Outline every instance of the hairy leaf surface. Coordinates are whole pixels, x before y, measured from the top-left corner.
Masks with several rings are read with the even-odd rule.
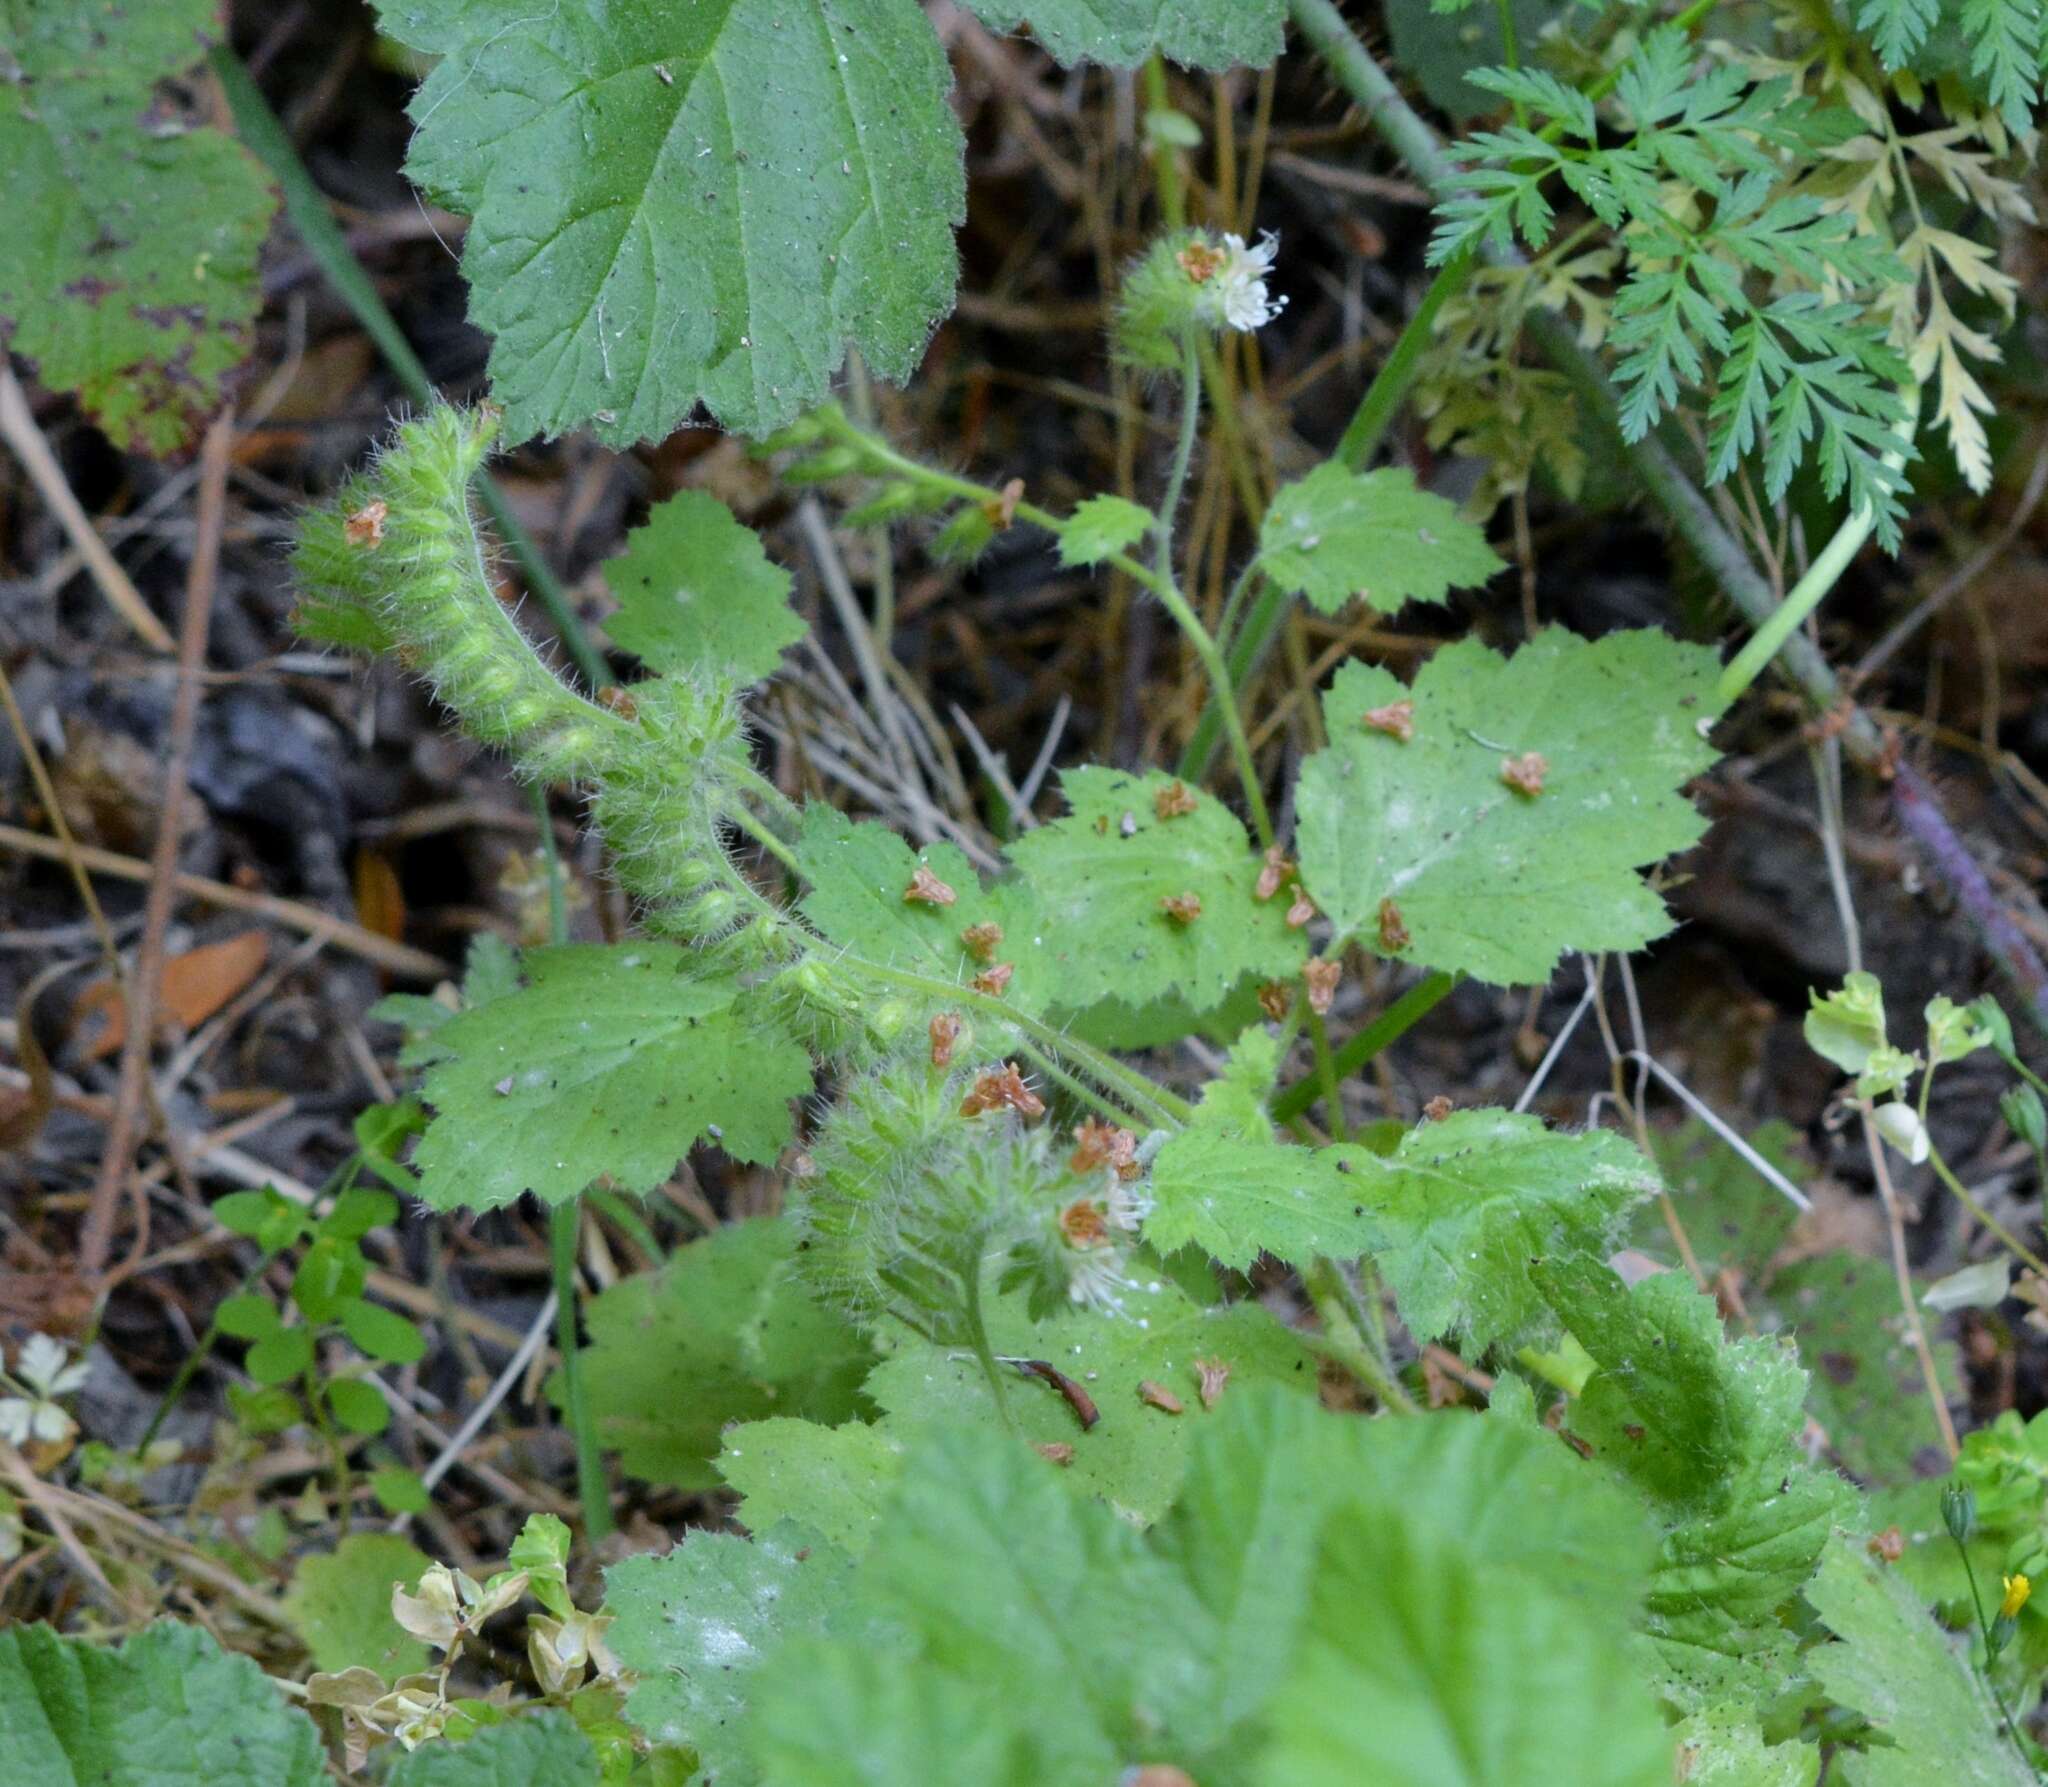
[[[1334,615],[1355,597],[1382,613],[1393,613],[1409,600],[1442,601],[1451,589],[1481,584],[1505,566],[1486,543],[1485,535],[1445,499],[1417,488],[1411,473],[1401,468],[1384,468],[1361,475],[1332,460],[1276,494],[1261,528],[1260,563],[1266,575],[1282,588],[1305,597],[1318,611]]]
[[[1197,1010],[1213,1007],[1246,975],[1285,979],[1298,972],[1307,950],[1300,932],[1286,927],[1287,897],[1254,898],[1261,865],[1241,824],[1220,801],[1205,793],[1183,790],[1191,810],[1161,817],[1173,804],[1174,779],[1158,771],[1139,776],[1099,766],[1069,770],[1061,777],[1071,814],[1020,836],[1010,852],[1039,909],[1046,960],[1060,1008],[1079,1009],[1111,997],[1134,1007],[1177,993]],[[1191,916],[1177,917],[1163,904],[1191,896],[1199,907]]]
[[[415,1153],[422,1197],[437,1208],[493,1208],[530,1190],[553,1203],[575,1196],[603,1173],[635,1193],[658,1185],[698,1141],[710,1136],[738,1159],[771,1159],[790,1136],[789,1100],[810,1091],[810,1056],[759,1010],[736,1011],[737,980],[701,969],[688,951],[665,943],[639,942],[615,947],[575,944],[533,951],[524,958],[527,986],[449,1019],[421,1045],[433,1060],[421,1092],[436,1113]]]
[[[1705,825],[1679,790],[1715,759],[1699,728],[1715,714],[1713,654],[1654,632],[1614,633],[1593,642],[1550,628],[1508,659],[1469,639],[1438,651],[1407,690],[1389,672],[1353,662],[1341,670],[1324,702],[1331,744],[1304,764],[1298,794],[1302,872],[1309,890],[1333,921],[1385,955],[1506,985],[1543,983],[1565,951],[1632,950],[1670,929],[1670,918],[1638,869],[1697,841]],[[1366,723],[1368,713],[1411,700],[1413,735],[1406,740]],[[1509,764],[1540,756],[1535,793],[1509,783]]]
[[[49,1626],[21,1624],[0,1632],[0,1732],[6,1733],[5,1778],[38,1787],[317,1787],[327,1779],[318,1732],[305,1714],[286,1704],[252,1659],[224,1652],[203,1628],[164,1621],[148,1626],[116,1648],[59,1636]]]
[[[681,8],[664,0],[567,0],[539,9],[515,0],[382,0],[379,16],[391,36],[439,59],[410,108],[418,128],[407,170],[432,196],[473,218],[463,252],[473,321],[493,335],[492,382],[512,439],[588,426],[612,445],[664,437],[702,405],[727,428],[765,434],[823,398],[850,340],[882,376],[906,377],[955,293],[952,228],[963,216],[962,148],[944,55],[916,0],[710,0]]]
[[[754,530],[741,525],[719,499],[701,490],[682,490],[655,508],[644,525],[633,532],[624,551],[606,562],[603,575],[622,606],[604,624],[613,641],[657,672],[730,676],[748,684],[773,673],[785,649],[803,637],[805,625],[789,606],[790,574],[769,561]]]
[[[1133,67],[1154,50],[1183,65],[1220,69],[1238,65],[1262,66],[1280,55],[1286,11],[1284,0],[968,0],[977,14],[994,29],[1009,31],[1027,27],[1065,65],[1085,60],[1121,67]]]

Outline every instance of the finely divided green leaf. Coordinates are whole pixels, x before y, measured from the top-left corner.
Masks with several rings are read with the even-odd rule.
[[[1300,932],[1287,928],[1285,895],[1263,902],[1254,899],[1261,863],[1238,819],[1207,793],[1183,790],[1193,810],[1161,818],[1162,794],[1171,808],[1173,779],[1158,771],[1140,776],[1098,766],[1065,771],[1062,780],[1071,815],[1027,832],[1014,843],[1010,854],[1036,901],[1056,1005],[1073,1011],[1112,998],[1134,1007],[1177,994],[1197,1011],[1217,1005],[1243,977],[1288,978],[1298,972],[1307,950]],[[1200,910],[1178,918],[1164,904],[1192,895]]]
[[[658,672],[726,676],[751,684],[772,673],[785,649],[803,637],[805,623],[789,608],[790,574],[769,561],[755,532],[739,523],[719,499],[701,490],[683,490],[655,508],[644,525],[633,532],[624,551],[606,562],[603,573],[621,608],[604,623],[613,642]]]
[[[221,402],[223,381],[248,355],[260,300],[256,262],[276,200],[260,168],[237,142],[178,113],[184,103],[163,87],[187,72],[219,30],[214,0],[94,0],[15,0],[0,31],[0,165],[8,169],[10,226],[0,237],[0,341],[35,362],[46,386],[75,392],[115,444],[163,456],[185,446]]]
[[[884,377],[906,377],[953,297],[957,269],[950,227],[963,217],[962,147],[942,48],[915,0],[713,0],[680,8],[663,0],[568,0],[523,12],[473,0],[382,0],[379,16],[391,36],[440,59],[412,104],[417,130],[407,170],[432,196],[473,218],[463,253],[474,321],[494,337],[490,368],[510,439],[589,426],[613,445],[666,436],[701,404],[726,427],[764,434],[822,398],[850,340]]]
[[[1699,729],[1716,711],[1713,654],[1652,631],[1616,633],[1592,642],[1552,628],[1507,659],[1470,640],[1440,650],[1407,690],[1387,671],[1352,662],[1340,672],[1325,701],[1331,745],[1304,764],[1298,794],[1302,872],[1310,892],[1337,926],[1402,959],[1503,984],[1541,984],[1564,952],[1634,949],[1671,928],[1662,903],[1637,870],[1697,841],[1705,826],[1680,790],[1715,758]],[[1412,700],[1412,738],[1366,726],[1368,712]],[[1538,792],[1509,785],[1510,760],[1538,773]]]
[[[713,1467],[726,1425],[778,1414],[825,1422],[847,1421],[862,1412],[859,1384],[873,1363],[873,1353],[857,1332],[808,1298],[792,1269],[794,1236],[782,1219],[758,1219],[729,1226],[678,1251],[660,1270],[622,1280],[586,1305],[584,1319],[589,1342],[582,1354],[588,1410],[606,1447],[618,1449],[623,1470],[643,1480],[696,1491],[714,1488],[720,1479]]]
[[[1260,563],[1267,577],[1328,615],[1336,613],[1355,597],[1390,615],[1409,600],[1441,601],[1451,589],[1481,584],[1504,566],[1487,544],[1483,533],[1441,497],[1419,490],[1407,470],[1387,467],[1360,475],[1333,460],[1276,493],[1261,529]]]
[[[286,1703],[253,1660],[223,1652],[212,1636],[197,1626],[162,1622],[147,1627],[116,1648],[59,1636],[46,1625],[17,1625],[0,1633],[0,1733],[5,1733],[0,1777],[33,1787],[319,1787],[327,1778],[319,1735],[305,1714]]]
[[[1014,31],[1028,26],[1043,45],[1065,65],[1085,60],[1123,67],[1133,67],[1154,51],[1182,65],[1219,69],[1237,65],[1264,66],[1281,54],[1286,0],[968,0],[977,14],[995,30]]]
[[[757,1007],[734,1009],[742,994],[735,978],[705,970],[687,949],[640,941],[621,946],[567,945],[528,953],[526,987],[455,1017],[434,1031],[425,1045],[434,1060],[421,1092],[436,1114],[414,1155],[424,1200],[438,1208],[493,1208],[530,1190],[552,1203],[572,1198],[603,1173],[634,1193],[654,1188],[699,1140],[710,1137],[738,1159],[772,1159],[790,1134],[789,1101],[812,1088],[810,1056]]]

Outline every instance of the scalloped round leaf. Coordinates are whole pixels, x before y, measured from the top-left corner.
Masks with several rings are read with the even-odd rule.
[[[1541,984],[1566,951],[1632,950],[1670,930],[1670,915],[1638,870],[1698,841],[1706,827],[1682,788],[1717,757],[1701,732],[1718,711],[1715,655],[1655,631],[1616,632],[1593,641],[1548,628],[1509,659],[1469,639],[1438,651],[1407,689],[1386,671],[1353,662],[1340,671],[1324,701],[1330,745],[1303,764],[1298,794],[1302,878],[1330,920],[1387,956],[1504,985]],[[1405,701],[1412,737],[1367,721]]]
[[[1360,474],[1332,460],[1277,492],[1261,527],[1260,565],[1268,579],[1327,614],[1335,614],[1356,597],[1382,613],[1393,613],[1409,600],[1441,602],[1452,589],[1478,586],[1505,567],[1479,528],[1462,517],[1453,503],[1417,487],[1409,471],[1391,467]]]
[[[1136,1008],[1175,994],[1197,1013],[1219,1004],[1243,978],[1286,979],[1298,973],[1308,951],[1302,933],[1286,926],[1286,898],[1255,899],[1261,864],[1241,823],[1221,802],[1156,770],[1141,776],[1103,767],[1083,767],[1062,773],[1070,814],[1025,833],[1011,845],[1010,855],[1037,904],[1046,959],[1059,1009],[1079,1010],[1108,998]]]
[[[422,1199],[437,1208],[496,1208],[530,1190],[552,1204],[574,1197],[602,1174],[632,1193],[650,1190],[701,1140],[709,1138],[739,1160],[764,1161],[774,1158],[791,1134],[790,1101],[812,1090],[811,1057],[756,1004],[735,1008],[742,989],[732,976],[707,972],[691,951],[665,943],[637,942],[615,946],[573,944],[532,951],[523,958],[527,985],[449,1020],[432,1037],[437,1060],[423,1080],[422,1097],[435,1113],[414,1154]]]
[[[1062,565],[1070,567],[1092,566],[1140,541],[1155,523],[1151,510],[1116,494],[1104,494],[1087,499],[1075,509],[1058,541],[1058,555]]]
[[[603,576],[621,607],[603,623],[613,642],[659,673],[729,676],[751,684],[773,673],[784,650],[804,637],[805,625],[789,606],[791,575],[768,559],[756,532],[738,522],[720,499],[703,490],[687,489],[655,507],[644,524],[630,534],[625,550],[604,563]]]
[[[882,377],[907,377],[954,297],[957,269],[952,229],[964,216],[963,147],[944,52],[916,0],[729,0],[716,6],[570,0],[508,24],[502,9],[461,0],[379,0],[383,28],[406,46],[440,58],[410,106],[417,128],[406,170],[431,196],[472,218],[463,253],[472,321],[494,337],[489,368],[509,440],[588,427],[613,446],[666,437],[702,405],[722,426],[760,436],[825,398],[849,339]]]

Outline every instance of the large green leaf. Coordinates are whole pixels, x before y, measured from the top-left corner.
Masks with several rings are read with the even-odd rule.
[[[848,1562],[842,1553],[793,1526],[777,1526],[748,1541],[726,1534],[696,1532],[662,1557],[632,1556],[606,1571],[606,1609],[616,1617],[608,1640],[622,1664],[640,1677],[627,1702],[631,1720],[655,1742],[694,1749],[719,1787],[743,1787],[760,1779],[746,1757],[741,1726],[755,1670],[778,1643],[789,1636],[824,1630],[845,1604]]]
[[[248,355],[260,298],[256,263],[275,200],[259,166],[230,137],[178,117],[180,105],[165,85],[187,72],[219,30],[215,0],[11,0],[0,21],[0,165],[8,170],[9,227],[0,236],[0,340],[36,363],[44,384],[76,393],[113,441],[161,455],[183,447],[220,404],[224,378]]]
[[[1714,654],[1653,631],[1614,633],[1592,642],[1552,628],[1506,659],[1471,639],[1440,650],[1406,689],[1387,671],[1352,662],[1341,670],[1324,702],[1331,745],[1304,764],[1298,794],[1302,872],[1309,890],[1335,923],[1386,955],[1502,984],[1540,984],[1566,951],[1633,950],[1671,928],[1662,901],[1636,871],[1696,841],[1705,827],[1680,789],[1715,758],[1700,729],[1716,711]],[[1412,737],[1366,724],[1367,714],[1412,701]],[[1509,785],[1507,764],[1542,757],[1538,793]]]
[[[1286,0],[969,0],[975,11],[995,30],[1015,30],[1027,26],[1063,64],[1086,60],[1124,67],[1135,65],[1155,50],[1179,64],[1223,69],[1238,64],[1262,66],[1281,54]]]
[[[1320,611],[1333,615],[1356,597],[1380,612],[1392,614],[1409,600],[1442,601],[1451,589],[1481,584],[1504,566],[1479,528],[1462,518],[1450,501],[1418,489],[1410,472],[1392,467],[1361,474],[1329,461],[1303,479],[1277,492],[1262,524],[1259,562],[1266,576],[1285,590],[1302,595]]]
[[[790,1100],[811,1090],[809,1055],[759,1008],[735,1009],[741,987],[730,975],[707,973],[688,950],[658,942],[616,946],[568,945],[530,952],[524,959],[527,986],[462,1013],[439,1027],[420,1045],[431,1066],[421,1092],[436,1114],[414,1155],[423,1199],[436,1207],[489,1209],[531,1191],[552,1203],[572,1198],[605,1173],[630,1192],[652,1190],[699,1140],[710,1137],[740,1160],[770,1160],[789,1139]]]
[[[1269,1709],[1275,1738],[1259,1780],[1273,1787],[1503,1787],[1670,1787],[1673,1747],[1613,1624],[1524,1577],[1499,1570],[1416,1501],[1406,1511],[1356,1505],[1340,1509],[1326,1526],[1316,1564],[1305,1643]]]
[[[404,1756],[390,1774],[391,1787],[599,1787],[599,1762],[593,1746],[566,1713],[545,1708],[485,1729],[460,1742],[430,1742]]]
[[[743,1498],[738,1517],[756,1531],[784,1520],[797,1520],[852,1555],[867,1548],[899,1473],[904,1446],[886,1423],[825,1426],[816,1419],[777,1417],[731,1426],[717,1463],[720,1473]]]
[[[1997,1708],[1959,1645],[1936,1625],[1906,1582],[1873,1561],[1864,1547],[1848,1536],[1833,1539],[1806,1597],[1838,1641],[1809,1652],[1808,1667],[1832,1699],[1867,1718],[1885,1744],[1841,1760],[1841,1773],[1853,1787],[1919,1787],[1937,1781],[1956,1787],[2019,1787],[2038,1778],[2005,1735]]]
[[[518,0],[380,0],[380,19],[394,38],[440,59],[411,106],[418,128],[407,170],[432,196],[473,218],[463,253],[473,320],[494,336],[490,370],[511,439],[589,426],[614,445],[667,435],[701,404],[723,425],[758,435],[823,398],[849,338],[884,377],[906,377],[953,296],[957,268],[950,227],[963,216],[962,148],[944,55],[916,0],[611,0],[566,0],[538,9]]]
[[[582,1353],[588,1410],[606,1447],[618,1449],[623,1470],[639,1479],[694,1490],[715,1488],[720,1478],[712,1466],[727,1425],[779,1413],[828,1423],[851,1419],[862,1410],[859,1384],[873,1363],[873,1352],[856,1330],[810,1300],[792,1270],[794,1235],[783,1219],[757,1219],[722,1229],[680,1250],[658,1271],[624,1279],[588,1303],[584,1317],[589,1343]]]
[[[1351,1259],[1365,1252],[1377,1233],[1358,1184],[1358,1150],[1310,1149],[1203,1128],[1191,1128],[1174,1135],[1155,1157],[1150,1185],[1155,1207],[1145,1221],[1146,1239],[1164,1254],[1193,1243],[1230,1268],[1247,1270],[1262,1251],[1303,1265],[1322,1254]]]
[[[1286,926],[1287,896],[1256,900],[1261,864],[1240,822],[1214,797],[1184,789],[1160,771],[1138,776],[1100,766],[1069,770],[1061,777],[1071,814],[1020,836],[1010,853],[1038,904],[1047,971],[1053,976],[1058,1006],[1077,1010],[1111,998],[1135,1007],[1176,994],[1198,1011],[1217,1005],[1247,975],[1281,980],[1297,974],[1307,953],[1301,932]],[[1200,912],[1176,918],[1162,903],[1193,895]]]
[[[1314,1356],[1298,1336],[1254,1305],[1203,1308],[1165,1280],[1148,1280],[1124,1292],[1120,1314],[1080,1311],[1033,1323],[1018,1296],[1003,1297],[990,1312],[990,1337],[999,1356],[1042,1359],[1074,1381],[1092,1400],[1100,1417],[1085,1430],[1057,1391],[1042,1381],[1019,1376],[1005,1383],[1005,1401],[1017,1431],[1035,1443],[1073,1447],[1062,1477],[1140,1524],[1158,1519],[1178,1492],[1191,1439],[1214,1414],[1200,1400],[1203,1360],[1225,1373],[1218,1409],[1244,1388],[1268,1383],[1312,1395],[1317,1382]],[[1002,1423],[989,1384],[973,1358],[950,1349],[908,1345],[870,1375],[867,1391],[886,1412],[882,1431],[907,1444],[932,1423],[973,1422],[999,1432]],[[1144,1385],[1155,1384],[1181,1403],[1183,1413],[1173,1414],[1145,1398]]]
[[[1184,1489],[1156,1536],[1218,1623],[1218,1691],[1226,1722],[1250,1716],[1288,1673],[1294,1632],[1310,1599],[1319,1531],[1331,1509],[1359,1501],[1399,1519],[1403,1509],[1420,1510],[1503,1576],[1526,1575],[1619,1630],[1632,1618],[1655,1538],[1638,1502],[1537,1425],[1461,1414],[1411,1422],[1336,1418],[1308,1399],[1278,1396],[1255,1387],[1230,1401],[1194,1438]]]
[[[306,1715],[287,1704],[253,1660],[223,1652],[211,1635],[196,1626],[164,1622],[147,1627],[117,1648],[61,1637],[45,1625],[18,1625],[0,1632],[0,1777],[12,1787],[313,1787],[327,1780],[318,1733]]]
[[[644,525],[630,535],[624,551],[605,562],[604,575],[621,608],[604,623],[613,642],[662,674],[729,675],[751,684],[774,671],[784,649],[804,637],[804,622],[789,608],[790,574],[769,561],[754,531],[740,524],[720,500],[703,490],[683,490],[653,509]]]
[[[310,1555],[299,1561],[283,1607],[304,1640],[317,1668],[328,1673],[367,1666],[390,1680],[425,1668],[429,1659],[424,1645],[407,1635],[391,1614],[391,1596],[395,1584],[415,1585],[432,1560],[404,1539],[394,1534],[356,1533],[342,1539],[333,1552]]]

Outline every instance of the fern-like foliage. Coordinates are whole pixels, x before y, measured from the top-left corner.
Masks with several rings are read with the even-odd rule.
[[[1454,149],[1466,190],[1444,203],[1429,255],[1439,264],[1468,249],[1546,248],[1558,224],[1549,189],[1560,187],[1616,235],[1624,256],[1605,334],[1615,357],[1624,438],[1639,441],[1694,395],[1704,402],[1709,480],[1719,482],[1759,451],[1765,493],[1777,501],[1803,462],[1816,462],[1825,490],[1875,512],[1881,539],[1896,545],[1912,412],[1901,391],[1912,371],[1872,308],[1884,285],[1907,278],[1899,258],[1802,185],[1810,168],[1858,130],[1854,114],[1803,95],[1786,76],[1759,79],[1734,61],[1707,65],[1683,31],[1666,27],[1648,35],[1615,82],[1610,130],[1586,96],[1539,69],[1484,69],[1470,77],[1534,121],[1476,133]]]

